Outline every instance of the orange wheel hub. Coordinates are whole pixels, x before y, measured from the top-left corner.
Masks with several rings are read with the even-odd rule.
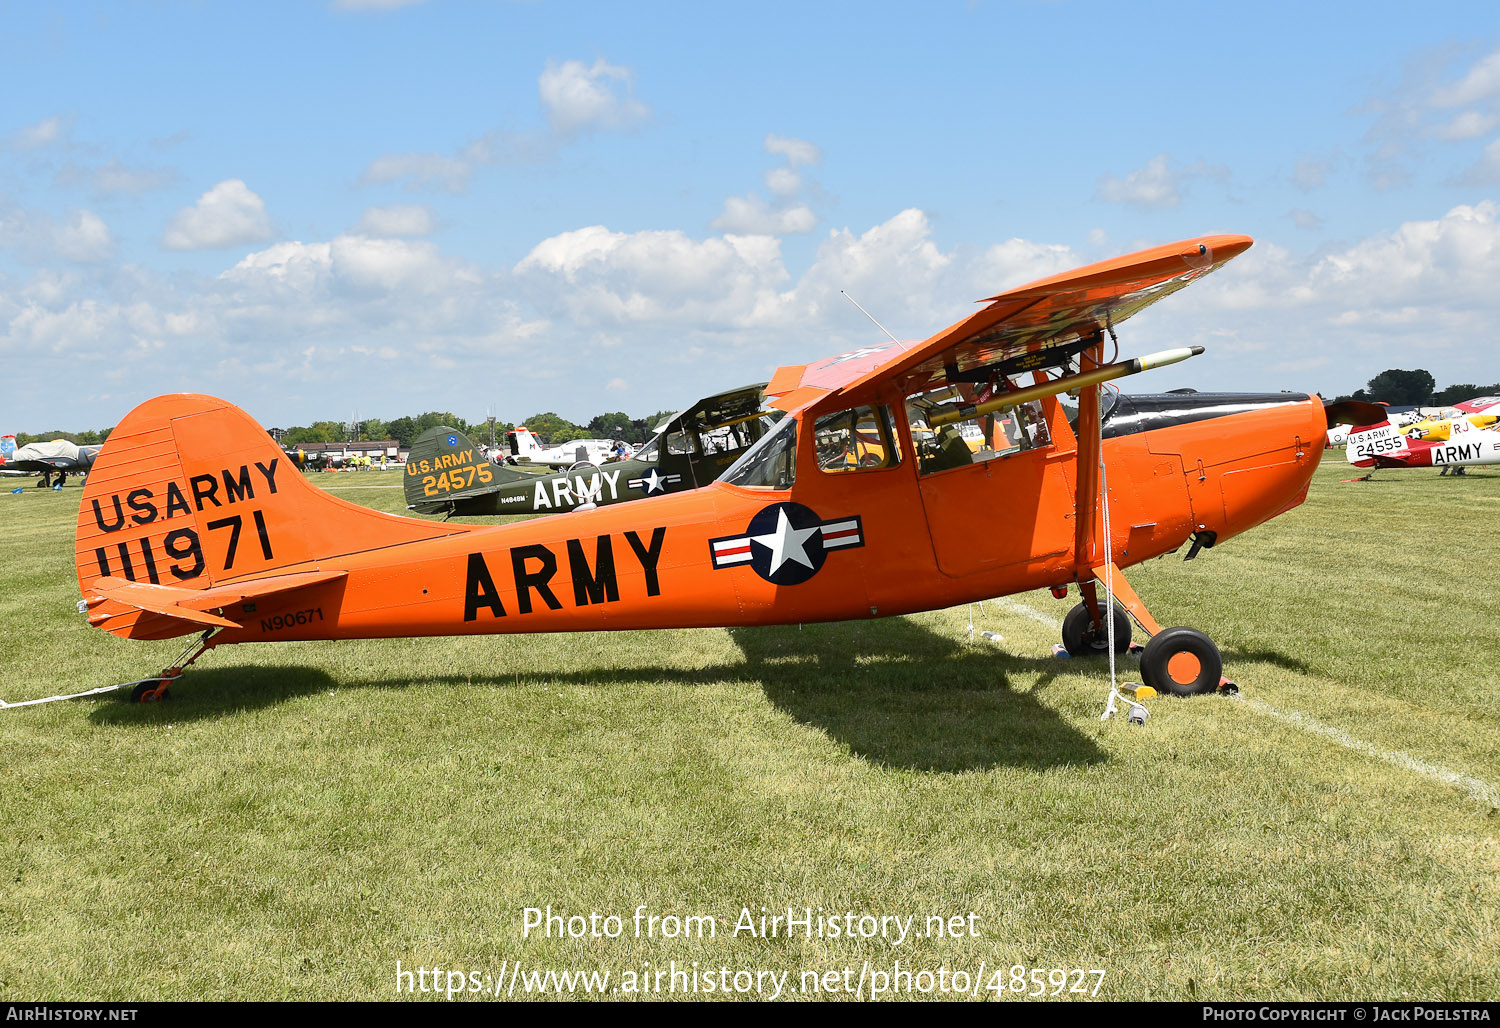
[[[1171,657],[1167,664],[1167,673],[1173,681],[1183,685],[1190,684],[1196,680],[1202,669],[1202,665],[1198,657],[1188,652],[1179,652]]]

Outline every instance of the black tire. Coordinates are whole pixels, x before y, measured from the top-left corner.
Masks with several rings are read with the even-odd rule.
[[[130,693],[129,702],[133,704],[140,704],[165,701],[170,698],[169,692],[160,680],[152,680],[137,684]]]
[[[1108,632],[1096,630],[1086,604],[1081,602],[1072,608],[1064,620],[1061,632],[1063,648],[1073,657],[1104,656],[1108,651]],[[1128,652],[1131,636],[1131,624],[1127,613],[1118,603],[1113,607],[1115,643],[1115,653],[1122,654]]]
[[[1140,669],[1144,684],[1162,693],[1189,696],[1216,692],[1222,677],[1222,657],[1216,645],[1205,634],[1184,625],[1165,629],[1148,641],[1141,656]],[[1174,659],[1184,655],[1193,657],[1198,663],[1195,673],[1191,661],[1179,661],[1174,666]]]

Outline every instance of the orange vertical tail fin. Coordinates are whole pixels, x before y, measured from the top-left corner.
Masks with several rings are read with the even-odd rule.
[[[381,513],[338,499],[312,485],[261,426],[245,412],[223,400],[196,394],[174,394],[146,401],[116,426],[88,475],[78,518],[75,557],[80,589],[92,623],[125,638],[165,638],[203,629],[203,616],[173,616],[184,590],[216,592],[227,583],[255,582],[249,593],[269,591],[267,578],[285,576],[287,585],[309,579],[290,576],[336,570],[340,555],[462,532],[454,527]],[[121,590],[124,582],[157,589],[155,599],[145,600],[146,590]]]

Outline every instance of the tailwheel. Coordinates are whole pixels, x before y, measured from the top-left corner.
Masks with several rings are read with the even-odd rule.
[[[1219,688],[1222,678],[1222,658],[1217,647],[1205,634],[1189,627],[1179,626],[1165,629],[1147,642],[1141,658],[1140,671],[1145,684],[1159,691],[1181,696],[1187,696],[1213,692]]]
[[[161,702],[170,699],[169,687],[181,674],[180,669],[173,668],[162,671],[162,678],[144,681],[136,685],[132,690],[129,697],[129,702],[142,704],[156,702]]]
[[[1080,602],[1073,607],[1065,618],[1061,630],[1063,647],[1070,656],[1086,656],[1107,655],[1109,645],[1107,631],[1095,628],[1087,603]],[[1115,653],[1126,653],[1130,647],[1131,629],[1130,620],[1124,608],[1117,604],[1113,608]]]

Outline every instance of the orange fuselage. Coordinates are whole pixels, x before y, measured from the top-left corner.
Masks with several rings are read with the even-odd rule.
[[[335,500],[283,465],[274,496],[257,443],[204,458],[180,470],[188,516],[196,523],[207,579],[182,584],[200,587],[308,570],[347,572],[345,578],[223,612],[242,626],[221,632],[218,642],[727,626],[841,620],[896,615],[1076,581],[1082,564],[1100,565],[1104,556],[1074,554],[1077,442],[1059,403],[1043,403],[1053,445],[920,476],[909,426],[899,426],[902,461],[893,467],[832,473],[818,469],[812,431],[799,433],[796,482],[784,491],[716,483],[700,490],[500,526],[471,528],[383,516]],[[1179,548],[1197,530],[1225,540],[1299,504],[1306,494],[1327,425],[1318,399],[1288,394],[1285,403],[1105,438],[1112,555],[1122,569]],[[96,539],[78,550],[81,586],[102,571],[119,576],[121,555],[136,553],[131,574],[141,575],[139,536],[156,536],[152,571],[170,585],[196,559],[182,537],[161,536],[171,520],[112,528],[118,513],[163,508],[163,496],[111,493],[102,482],[79,521]],[[106,624],[114,633],[138,638],[182,634],[191,629],[147,613]],[[188,482],[233,481],[239,488],[200,496]],[[231,514],[245,530],[232,560],[228,555]],[[386,537],[404,525],[406,542]]]

